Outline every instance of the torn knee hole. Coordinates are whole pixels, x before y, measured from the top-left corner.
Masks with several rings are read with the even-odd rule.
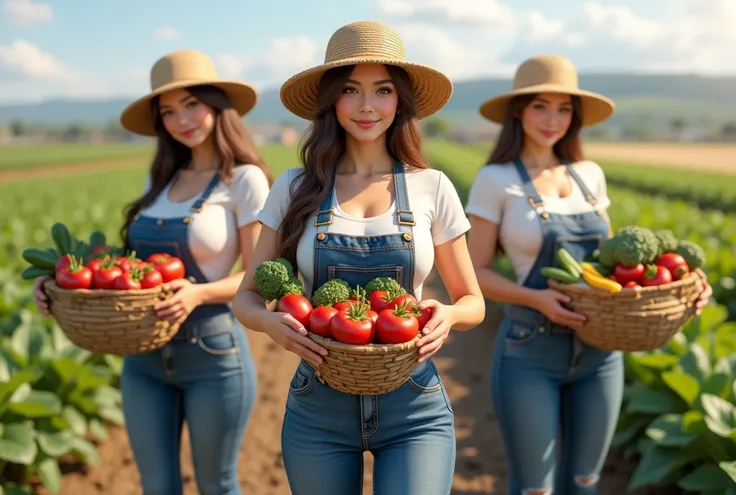
[[[552,490],[550,489],[529,489],[522,491],[523,495],[550,495],[552,494]]]
[[[594,484],[598,481],[598,475],[589,475],[587,476],[576,476],[575,479],[576,484],[581,487],[590,486]]]

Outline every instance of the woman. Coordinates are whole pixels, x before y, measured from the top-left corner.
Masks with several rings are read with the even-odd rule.
[[[510,495],[579,494],[595,493],[601,471],[615,428],[622,398],[624,373],[621,353],[597,350],[581,343],[571,331],[584,323],[584,317],[563,307],[569,297],[550,289],[539,268],[555,265],[555,253],[562,246],[580,261],[610,235],[611,229],[605,210],[609,205],[603,171],[596,163],[582,159],[580,128],[601,122],[611,115],[615,105],[607,98],[578,88],[576,69],[568,59],[544,54],[525,61],[516,72],[513,91],[486,101],[479,110],[484,117],[503,126],[490,158],[473,183],[466,208],[471,224],[470,253],[484,297],[507,304],[505,317],[498,331],[491,377],[492,401],[503,435],[510,466]],[[515,268],[518,284],[492,271],[494,257],[501,247]],[[706,303],[711,291],[706,285],[698,308]],[[556,449],[562,456],[556,461]],[[555,442],[560,432],[561,444]]]
[[[324,64],[295,75],[281,87],[282,102],[294,114],[313,121],[301,151],[303,169],[292,169],[277,178],[259,219],[264,225],[251,263],[285,257],[300,271],[308,295],[335,274],[334,266],[340,264],[339,276],[355,287],[381,275],[393,277],[420,300],[423,282],[435,264],[454,303],[446,306],[435,300],[421,301],[433,314],[417,343],[420,361],[410,380],[393,392],[368,397],[342,393],[316,380],[314,367],[307,363],[321,364],[327,351],[306,337],[306,329],[288,314],[268,311],[248,273],[234,302],[235,315],[248,328],[268,334],[274,341],[302,358],[290,385],[282,435],[283,458],[291,490],[296,495],[338,495],[362,492],[363,451],[371,451],[375,459],[374,484],[376,495],[429,495],[450,493],[455,457],[454,423],[451,406],[431,356],[441,347],[451,329],[468,330],[484,318],[484,303],[472,269],[464,237],[468,224],[456,191],[443,173],[429,169],[422,155],[418,119],[438,111],[452,95],[451,81],[434,69],[404,60],[402,42],[394,31],[377,22],[357,22],[341,27],[329,40]]]
[[[123,409],[129,438],[145,495],[181,493],[180,438],[183,420],[188,421],[197,485],[202,495],[238,495],[237,458],[244,430],[254,402],[257,379],[245,331],[234,318],[229,305],[251,261],[251,254],[261,229],[256,217],[265,202],[271,177],[240,120],[256,104],[257,94],[247,83],[219,80],[211,60],[197,51],[177,51],[158,60],[151,70],[152,92],[129,105],[120,116],[123,127],[133,133],[157,137],[157,149],[143,195],[128,206],[121,232],[127,248],[143,259],[159,251],[182,258],[188,278],[168,283],[177,293],[156,307],[159,316],[182,325],[173,340],[160,350],[125,357],[122,378]],[[48,314],[47,299],[37,283],[35,300],[43,312]],[[243,269],[231,273],[239,258]]]

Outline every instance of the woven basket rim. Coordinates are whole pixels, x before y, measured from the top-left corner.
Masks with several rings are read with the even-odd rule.
[[[608,299],[613,298],[625,300],[626,299],[638,298],[643,295],[647,295],[659,293],[665,293],[675,289],[696,283],[696,281],[701,281],[706,280],[706,274],[699,268],[694,270],[687,276],[679,280],[670,283],[657,286],[629,288],[625,288],[618,292],[613,293],[575,284],[565,284],[549,278],[548,283],[551,288],[562,290],[568,293],[576,293],[601,299]]]
[[[337,350],[353,354],[360,354],[383,355],[404,352],[416,347],[416,343],[422,336],[418,335],[410,341],[398,344],[380,344],[354,345],[344,343],[309,332],[308,333],[309,338],[329,350]]]
[[[81,297],[93,297],[106,296],[115,297],[134,296],[159,295],[163,290],[163,284],[157,286],[152,288],[135,290],[92,289],[67,289],[59,286],[54,279],[44,282],[44,289],[64,294],[72,294]]]

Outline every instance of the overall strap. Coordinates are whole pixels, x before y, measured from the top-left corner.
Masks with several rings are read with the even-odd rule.
[[[520,158],[515,158],[514,163],[515,167],[521,179],[523,191],[527,197],[527,200],[530,205],[537,213],[541,220],[546,220],[549,218],[549,214],[544,207],[544,202],[536,189],[527,171]]]
[[[411,227],[415,225],[415,221],[413,213],[410,208],[405,173],[403,165],[399,161],[395,160],[393,173],[394,177],[397,222],[399,227],[399,231],[403,233],[411,232]]]
[[[589,189],[583,181],[582,179],[569,162],[565,162],[568,174],[573,178],[580,188],[584,195],[587,202],[594,208],[599,215],[602,214],[602,210],[598,206],[598,200]]]
[[[332,218],[333,214],[332,209],[332,201],[337,172],[337,165],[333,171],[330,186],[327,190],[326,196],[321,203],[317,213],[315,216],[314,225],[317,229],[318,233],[327,231],[329,226],[332,222]]]
[[[201,212],[206,202],[215,188],[220,182],[220,173],[216,172],[208,185],[197,200],[194,202],[190,208],[191,211],[195,213]]]

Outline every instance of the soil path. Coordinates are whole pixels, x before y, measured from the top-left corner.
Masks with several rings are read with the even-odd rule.
[[[485,322],[471,332],[455,332],[437,355],[436,360],[453,405],[456,422],[457,446],[457,463],[452,494],[457,495],[495,494],[505,495],[507,488],[505,457],[496,421],[490,405],[489,373],[494,337],[501,313],[497,306],[489,303]],[[243,441],[239,462],[239,477],[244,495],[290,495],[280,453],[280,434],[288,384],[297,363],[296,356],[284,351],[263,334],[250,333],[249,337],[259,372],[259,386],[258,399]],[[111,430],[111,437],[99,446],[101,463],[85,472],[73,472],[66,475],[59,495],[137,495],[141,493],[137,474],[124,429]],[[626,493],[626,481],[631,473],[631,466],[609,463],[603,476],[603,485],[598,495],[620,495]],[[184,495],[197,495],[190,455],[190,445],[185,431],[181,458],[185,485]],[[447,302],[447,296],[434,272],[425,288],[425,296]],[[368,453],[366,457],[367,465],[363,494],[371,494],[371,459]]]

